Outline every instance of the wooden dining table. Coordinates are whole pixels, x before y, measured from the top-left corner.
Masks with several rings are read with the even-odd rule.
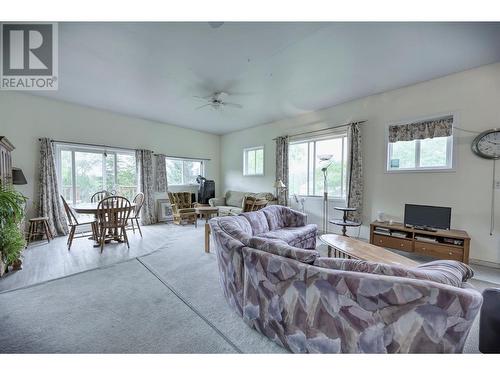
[[[84,215],[91,215],[97,218],[99,202],[93,202],[91,203],[82,203],[71,206],[71,207],[76,213]],[[106,242],[110,242],[112,240],[119,242],[124,242],[120,238],[117,228],[113,231],[110,230],[107,236]],[[135,210],[136,204],[131,202],[130,212],[132,213]],[[94,247],[101,246],[97,243],[94,243]],[[89,239],[94,240],[92,236],[90,236]]]

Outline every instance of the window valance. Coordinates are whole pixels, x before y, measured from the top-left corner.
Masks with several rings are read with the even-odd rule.
[[[394,125],[389,126],[389,142],[394,143],[400,141],[410,141],[420,139],[443,137],[447,137],[452,135],[453,116],[406,124]]]

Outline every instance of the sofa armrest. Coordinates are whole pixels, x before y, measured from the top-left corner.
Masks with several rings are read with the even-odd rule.
[[[225,197],[220,197],[218,198],[210,198],[209,201],[209,205],[213,207],[220,206],[225,206],[226,201]]]
[[[313,353],[321,352],[366,353],[458,353],[462,351],[469,332],[482,303],[482,295],[472,288],[460,288],[429,281],[336,270],[322,269],[310,265],[307,271],[307,315],[311,317],[308,335],[308,352]],[[339,327],[335,330],[327,331],[323,327]]]
[[[291,209],[287,211],[288,219],[287,221],[289,226],[298,227],[304,226],[307,225],[307,214]]]

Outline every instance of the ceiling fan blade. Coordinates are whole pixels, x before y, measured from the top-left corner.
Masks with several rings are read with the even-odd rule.
[[[235,103],[228,102],[224,102],[220,104],[223,104],[221,105],[237,108],[241,108],[239,109],[243,108],[243,106],[239,104]]]
[[[194,109],[196,110],[200,109],[204,107],[209,106],[212,104],[210,103],[203,105],[196,108]]]
[[[200,96],[193,96],[193,98],[206,101],[207,99],[211,98],[211,95],[209,96],[204,97]]]

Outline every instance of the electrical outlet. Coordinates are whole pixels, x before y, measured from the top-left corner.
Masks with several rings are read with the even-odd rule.
[[[500,180],[495,180],[495,182],[494,186],[496,190],[500,189]]]

